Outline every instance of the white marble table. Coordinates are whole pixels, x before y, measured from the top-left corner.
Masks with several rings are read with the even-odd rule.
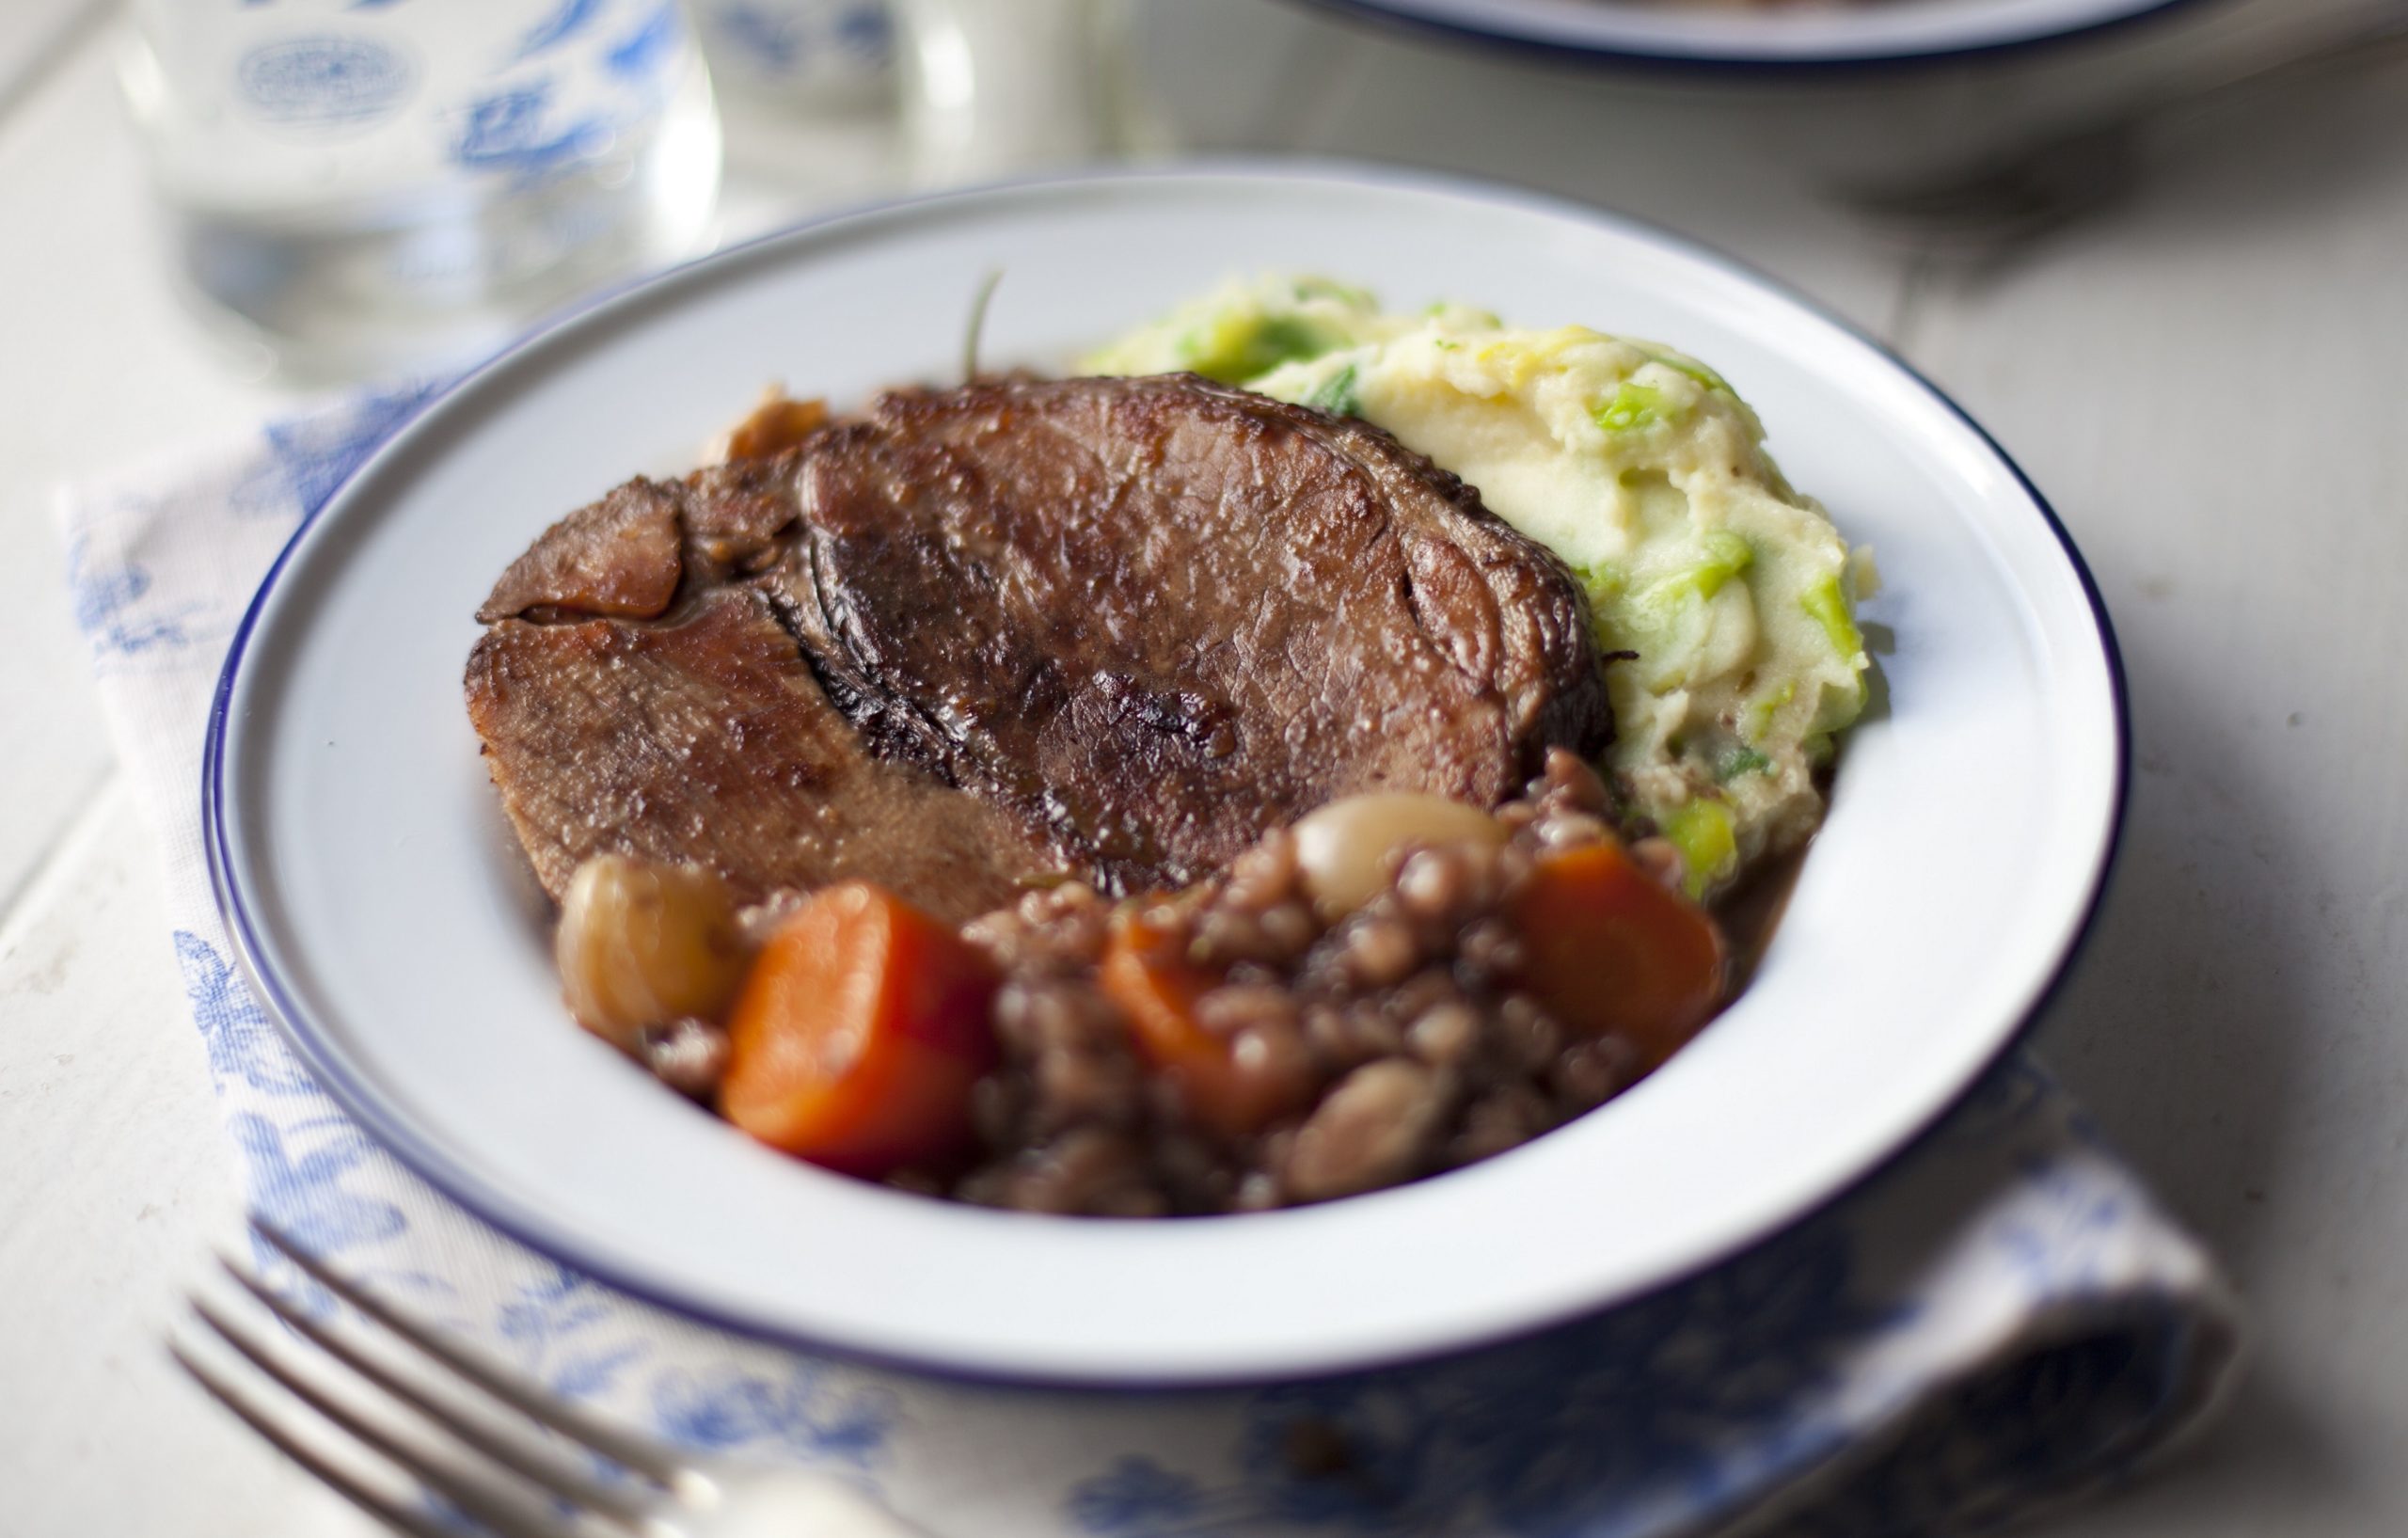
[[[2138,782],[2121,873],[2085,962],[2041,1034],[2042,1047],[2144,1170],[2226,1257],[2260,1324],[2257,1366],[2228,1419],[2171,1467],[2113,1499],[2041,1527],[2061,1538],[2347,1538],[2408,1531],[2408,75],[2372,73],[2203,121],[2161,147],[2136,197],[1996,269],[1973,274],[1874,239],[1814,191],[1852,134],[1904,142],[2015,111],[2019,98],[1982,75],[1917,104],[1877,84],[1833,98],[1635,85],[1393,40],[1258,0],[1149,0],[1147,56],[1182,60],[1163,84],[1187,142],[1373,156],[1505,175],[1651,216],[1747,256],[1885,336],[1985,420],[2052,496],[2090,559],[2119,625],[2136,702]],[[150,840],[111,766],[48,512],[55,484],[254,420],[293,398],[224,371],[165,296],[109,73],[113,17],[91,0],[7,0],[0,22],[0,520],[8,602],[0,608],[0,1537],[167,1532],[227,1538],[356,1530],[356,1521],[178,1379],[156,1341],[210,1242],[231,1232],[235,1192],[164,932]],[[731,202],[737,229],[876,178],[876,166],[856,161],[811,187],[754,178]],[[2210,23],[2203,46],[2299,15],[2310,0],[2264,0]],[[2117,67],[2138,37],[2062,74]]]

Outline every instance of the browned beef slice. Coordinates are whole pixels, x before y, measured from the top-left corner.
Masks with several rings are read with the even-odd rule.
[[[1593,757],[1610,737],[1610,714],[1577,585],[1551,556],[1487,513],[1461,484],[1375,429],[1182,375],[1140,379],[996,382],[883,397],[865,420],[823,431],[797,457],[801,521],[796,556],[768,578],[832,697],[892,755],[915,758],[1049,828],[1065,853],[1114,888],[1187,881],[1231,857],[1261,832],[1337,796],[1374,789],[1431,791],[1487,805],[1505,799],[1556,744]]]
[[[689,567],[700,580],[759,570],[782,550],[777,539],[797,518],[795,484],[799,451],[789,451],[770,457],[732,462],[698,469],[686,482],[687,554]]]
[[[555,523],[504,572],[477,615],[485,624],[512,616],[655,618],[667,610],[683,578],[701,585],[755,571],[778,553],[777,535],[795,520],[793,452],[774,457],[713,466],[674,483],[636,478]]]
[[[558,521],[506,569],[477,616],[485,623],[530,612],[648,618],[663,613],[676,592],[682,573],[680,508],[684,487],[639,478]]]
[[[711,589],[667,621],[535,624],[508,618],[491,626],[471,655],[467,680],[467,703],[507,811],[544,886],[557,898],[582,859],[606,851],[705,864],[722,872],[746,896],[853,878],[876,880],[946,919],[958,920],[1011,901],[1020,880],[1048,873],[1055,862],[1019,820],[918,770],[873,758],[851,724],[830,706],[762,595],[746,584]]]

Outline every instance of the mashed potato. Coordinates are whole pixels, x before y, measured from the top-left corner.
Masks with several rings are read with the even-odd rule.
[[[1226,286],[1084,360],[1093,373],[1187,371],[1372,422],[1477,488],[1488,508],[1554,551],[1584,580],[1602,649],[1621,655],[1607,670],[1618,733],[1605,768],[1633,812],[1654,822],[1687,856],[1693,892],[1720,887],[1758,859],[1803,843],[1822,816],[1814,774],[1864,706],[1867,659],[1853,606],[1873,585],[1870,560],[1855,555],[1817,504],[1791,489],[1763,448],[1762,423],[1716,372],[1672,349],[1581,328],[1513,329],[1486,312],[1448,305],[1410,317],[1381,312],[1370,294],[1325,280],[1279,278]]]

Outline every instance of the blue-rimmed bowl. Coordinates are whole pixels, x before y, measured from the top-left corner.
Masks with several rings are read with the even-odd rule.
[[[1942,395],[1875,344],[1730,261],[1629,220],[1512,189],[1358,166],[1230,165],[1026,182],[829,217],[663,276],[564,321],[474,373],[400,434],[297,535],[254,604],[227,663],[205,766],[206,834],[227,917],[259,993],[334,1095],[438,1187],[543,1252],[688,1314],[761,1334],[961,1374],[1091,1384],[1208,1383],[1292,1377],[1446,1352],[1637,1295],[1762,1239],[1854,1183],[1943,1112],[2033,1020],[2087,924],[2112,853],[2126,776],[2121,687],[2107,622],[2064,530],[2002,452]],[[1573,321],[1671,341],[1716,364],[1760,410],[1788,474],[1879,554],[1889,586],[1866,617],[1893,633],[1885,704],[1850,734],[1826,826],[1755,982],[1687,1051],[1600,1112],[1498,1159],[1411,1186],[1295,1212],[1165,1223],[1085,1222],[974,1210],[855,1182],[783,1159],[676,1097],[569,1023],[559,1005],[540,905],[496,806],[460,697],[476,608],[493,576],[550,520],[636,471],[673,471],[770,379],[841,401],[958,368],[964,311],[987,272],[1007,273],[985,332],[989,360],[1055,361],[1231,273],[1275,267],[1343,274],[1405,307],[1450,295],[1538,325]]]

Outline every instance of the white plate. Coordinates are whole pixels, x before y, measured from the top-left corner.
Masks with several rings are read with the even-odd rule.
[[[962,193],[828,219],[666,275],[558,325],[467,380],[389,443],[293,542],[239,633],[223,685],[203,791],[224,907],[263,997],[329,1087],[367,1127],[440,1187],[541,1250],[674,1308],[752,1331],[961,1373],[1067,1382],[1180,1383],[1283,1377],[1435,1353],[1632,1296],[1764,1237],[1862,1176],[1948,1106],[2031,1018],[2087,920],[2115,841],[2124,772],[2120,687],[2103,613],[2060,528],[2011,463],[1947,401],[1881,350],[1748,272],[1642,225],[1529,195],[1382,169],[1238,166],[1080,178]],[[1234,272],[1278,267],[1344,275],[1404,307],[1453,295],[1534,325],[1574,321],[1673,342],[1718,366],[1760,409],[1786,471],[1880,555],[1890,586],[1868,618],[1895,631],[1886,706],[1849,737],[1829,821],[1758,981],[1693,1046],[1607,1109],[1497,1160],[1406,1188],[1296,1212],[1174,1223],[1085,1222],[973,1210],[855,1182],[784,1159],[680,1101],[565,1020],[522,862],[499,817],[460,694],[478,604],[497,572],[551,520],[638,470],[676,467],[768,380],[849,403],[888,383],[951,373],[971,294],[991,268],[1006,271],[987,327],[988,360],[1054,361]]]
[[[1745,10],[1679,0],[1313,0],[1326,7],[1463,37],[1576,58],[1791,69],[1857,66],[1955,58],[2067,40],[2189,4],[2194,0],[1835,0]]]

